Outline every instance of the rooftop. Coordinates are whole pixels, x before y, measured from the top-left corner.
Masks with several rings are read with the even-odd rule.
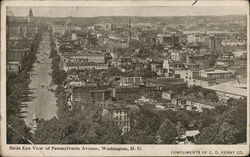
[[[98,64],[94,62],[68,62],[67,61],[66,66],[95,66]]]
[[[167,84],[185,84],[184,80],[180,78],[165,78],[161,77],[163,78],[151,79],[150,79],[145,80],[153,83],[166,85]]]
[[[117,110],[124,109],[128,110],[131,108],[126,105],[122,104],[111,104],[107,107],[105,108],[108,110]]]
[[[224,73],[231,73],[233,72],[221,70],[212,70],[210,71],[202,70],[202,72],[206,72],[207,74],[211,74]]]
[[[236,87],[228,84],[221,84],[217,85],[205,87],[204,88],[216,91],[227,93],[240,96],[245,96],[246,98],[247,94],[247,89],[241,88]]]
[[[194,77],[195,80],[207,81],[211,80],[209,78],[205,77]]]

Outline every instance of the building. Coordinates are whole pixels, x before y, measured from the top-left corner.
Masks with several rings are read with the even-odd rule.
[[[17,73],[22,70],[22,62],[23,56],[22,52],[18,51],[7,51],[7,71],[9,72],[13,72]]]
[[[187,42],[190,43],[195,43],[196,42],[196,38],[195,34],[189,34],[187,37]]]
[[[113,119],[116,125],[122,130],[122,134],[126,133],[127,132],[130,130],[130,121],[129,114],[130,108],[125,106],[119,105],[112,105],[114,106],[110,106],[104,109],[103,110],[104,114],[109,114]]]
[[[63,61],[66,62],[87,62],[85,61],[90,62],[101,63],[105,63],[105,61],[104,54],[94,53],[93,54],[87,53],[83,53],[82,54],[81,49],[79,49],[78,52],[74,53],[64,53],[63,56]],[[73,51],[72,49],[71,51]]]
[[[204,87],[210,86],[216,84],[216,79],[211,79],[204,77],[194,77],[193,80],[193,85],[197,86]]]
[[[29,24],[30,23],[33,22],[33,12],[31,8],[30,8],[27,20]]]
[[[152,91],[156,91],[160,90],[158,91],[167,90],[173,90],[171,89],[186,87],[186,84],[182,78],[176,78],[168,77],[170,78],[163,77],[159,77],[156,79],[147,79],[145,82],[146,88],[152,88]]]
[[[201,70],[200,72],[200,76],[203,77],[210,79],[215,79],[216,81],[216,83],[220,83],[232,80],[233,78],[234,80],[233,72],[229,71],[221,70],[207,69],[209,70]]]
[[[24,39],[22,38],[30,39],[34,39],[36,35],[37,34],[39,29],[35,22],[33,15],[33,13],[31,9],[30,8],[28,16],[24,19],[19,19],[21,20],[17,22],[15,21],[7,21],[8,25],[7,29],[7,33],[8,39]]]
[[[222,43],[223,46],[243,46],[247,44],[246,40],[223,40]]]
[[[120,65],[122,66],[127,65],[131,65],[132,63],[132,59],[129,57],[122,57],[120,58],[119,59]]]
[[[224,52],[216,61],[216,65],[219,66],[226,66],[224,67],[230,66],[234,64],[234,54],[231,52]]]
[[[187,85],[189,86],[193,86],[194,84],[194,78],[198,78],[199,76],[199,71],[195,70],[191,70],[185,69],[187,70],[176,70],[175,72],[175,76],[178,78],[182,78]]]
[[[71,95],[70,96],[70,100],[72,103],[74,107],[79,107],[84,108],[84,106],[93,105],[95,105],[102,108],[107,106],[112,103],[112,90],[105,88],[102,89],[96,86],[91,86],[93,87],[88,86],[84,85],[86,86],[78,87],[72,87],[72,89],[70,91]]]
[[[187,55],[186,58],[186,63],[191,64],[191,63],[195,63],[199,61],[203,62],[208,56],[202,55],[195,55],[191,54],[193,55]]]
[[[216,40],[214,36],[210,36],[212,37],[209,37],[208,44],[209,49],[212,53],[213,52],[216,50]]]
[[[215,91],[221,102],[226,103],[228,99],[232,98],[239,99],[243,98],[247,98],[247,88],[243,88],[235,86],[232,86],[232,84],[228,84],[224,83],[225,84],[221,84],[207,87],[204,88],[209,89]]]
[[[203,33],[197,33],[193,34],[189,34],[187,37],[187,42],[190,43],[202,43],[203,44],[207,42],[207,35]]]
[[[226,67],[234,64],[234,60],[231,59],[219,58],[216,60],[216,66],[225,66]]]
[[[97,63],[96,68],[96,70],[108,70],[109,69],[109,65],[105,63]]]
[[[152,71],[157,73],[158,76],[162,76],[163,74],[163,62],[161,61],[153,61],[151,64],[151,69]]]
[[[112,105],[112,90],[106,89],[93,89],[95,90],[90,90],[91,96],[91,97],[93,100],[93,104],[97,105],[98,107],[103,108],[109,106],[111,103]]]
[[[186,63],[185,66],[186,69],[197,70],[201,69],[200,68],[200,65],[199,64],[191,63]]]
[[[106,70],[108,69],[108,65],[104,63],[88,62],[66,62],[68,63],[64,63],[63,66],[63,70],[67,72],[67,71],[71,70],[75,70],[79,71],[84,70]]]
[[[91,97],[91,93],[88,91],[93,88],[79,87],[75,87],[71,89],[70,94],[71,94],[70,97],[70,101],[72,104],[74,108],[79,108],[79,107],[83,108],[85,104],[86,106],[93,103],[93,101]]]
[[[187,70],[182,69],[184,70],[175,70],[175,77],[184,79],[184,82],[189,86],[194,86],[192,85],[198,86],[205,87],[213,85],[217,83],[220,83],[229,81],[233,79],[234,79],[233,72],[229,71],[219,70],[210,69],[212,70],[193,70],[185,69]]]
[[[113,97],[117,100],[123,100],[127,98],[128,100],[128,98],[132,100],[134,100],[140,98],[142,94],[143,89],[136,86],[119,86],[121,87],[117,87],[113,89]]]
[[[156,44],[163,44],[165,46],[172,46],[178,43],[179,41],[179,36],[177,36],[173,33],[174,34],[157,34],[156,39]]]
[[[93,70],[97,68],[97,63],[93,62],[68,62],[63,65],[63,70],[67,72],[67,71],[72,70]]]
[[[181,51],[172,51],[170,52],[171,58],[171,60],[174,61],[184,61],[186,59],[184,53]]]
[[[142,77],[122,77],[119,81],[119,85],[122,86],[136,85],[140,85],[144,82],[142,82]]]
[[[171,104],[177,109],[185,109],[186,99],[183,97],[175,97],[171,99]]]
[[[208,110],[215,109],[216,106],[222,105],[223,104],[213,103],[215,102],[210,102],[202,100],[186,100],[186,109],[189,110],[194,110],[198,112],[202,112],[205,109],[210,109]]]
[[[164,69],[164,73],[166,77],[174,77],[175,71],[178,70],[185,68],[185,64],[183,62],[177,61],[171,61],[167,59],[166,58],[163,62],[162,67]]]
[[[165,99],[171,101],[176,95],[176,93],[172,91],[163,91],[162,94],[162,99]]]

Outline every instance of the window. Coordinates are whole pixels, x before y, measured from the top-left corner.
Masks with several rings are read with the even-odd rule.
[[[11,68],[9,69],[17,69],[19,67],[16,65],[11,65]]]
[[[76,97],[75,100],[77,102],[81,101],[81,98],[80,97]]]

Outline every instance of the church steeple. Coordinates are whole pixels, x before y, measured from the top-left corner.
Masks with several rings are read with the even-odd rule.
[[[30,7],[28,18],[28,23],[32,22],[33,20],[33,12],[31,8]]]

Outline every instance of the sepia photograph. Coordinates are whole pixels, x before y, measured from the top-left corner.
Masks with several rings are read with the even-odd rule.
[[[248,147],[248,104],[248,60],[248,17],[249,7],[246,1],[245,5],[205,6],[194,6],[190,0],[188,5],[159,6],[153,5],[120,5],[116,6],[106,5],[66,5],[33,5],[27,4],[5,6],[5,32],[0,42],[6,50],[1,55],[1,115],[4,107],[4,123],[5,131],[1,131],[1,137],[5,135],[5,144],[10,151],[22,150],[29,146],[35,146],[38,151],[40,145],[47,145],[49,151],[75,151],[79,149],[73,145],[78,145],[81,150],[99,151],[131,151],[131,147],[125,147],[136,145],[133,149],[143,152],[142,147],[147,144],[147,150],[152,146],[183,146],[195,148],[195,146],[209,145]],[[192,153],[171,150],[171,156],[191,155],[203,155]],[[245,155],[239,152],[218,153],[221,155]],[[92,145],[105,145],[105,147],[88,147]],[[217,155],[215,151],[209,155]]]

